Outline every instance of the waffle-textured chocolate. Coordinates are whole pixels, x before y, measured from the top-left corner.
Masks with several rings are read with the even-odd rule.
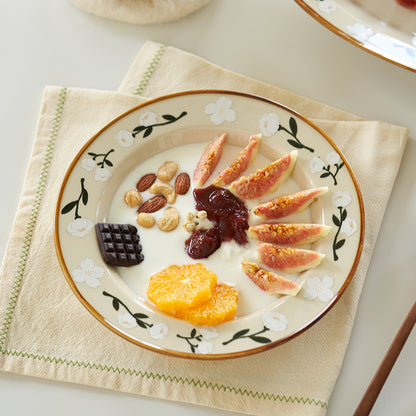
[[[104,262],[112,266],[129,266],[136,265],[142,262],[144,258],[142,252],[142,248],[139,243],[140,239],[135,226],[129,224],[97,223],[95,227],[99,246]]]

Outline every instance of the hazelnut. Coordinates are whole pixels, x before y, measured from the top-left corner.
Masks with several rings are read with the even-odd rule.
[[[153,216],[149,213],[146,213],[142,212],[138,214],[136,220],[137,224],[145,228],[151,228],[154,224],[155,226],[155,220]]]
[[[143,199],[140,193],[135,189],[131,189],[125,194],[124,199],[125,203],[131,208],[137,207],[142,203]]]

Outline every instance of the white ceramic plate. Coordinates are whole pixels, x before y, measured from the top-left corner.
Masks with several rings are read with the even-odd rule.
[[[416,9],[412,10],[399,5],[395,0],[295,0],[305,11],[326,27],[351,43],[375,55],[411,71],[416,71]]]
[[[152,100],[129,111],[106,126],[83,147],[71,164],[63,182],[56,209],[55,230],[56,251],[66,279],[77,297],[99,321],[124,338],[146,348],[171,355],[194,358],[226,358],[247,355],[281,344],[307,329],[326,313],[340,296],[352,278],[362,250],[364,227],[363,205],[358,185],[346,160],[330,139],[308,120],[289,109],[266,99],[236,92],[204,90],[180,93]],[[96,222],[121,222],[135,225],[136,212],[123,203],[124,192],[134,187],[141,174],[156,170],[165,160],[175,160],[179,165],[179,170],[188,172],[191,176],[204,147],[221,132],[228,132],[227,143],[217,170],[224,168],[247,143],[249,135],[262,131],[263,139],[258,157],[249,169],[253,170],[293,150],[298,150],[298,160],[290,178],[276,192],[265,199],[309,188],[327,186],[330,190],[302,213],[285,218],[286,222],[306,222],[323,223],[332,226],[331,233],[310,247],[326,255],[318,268],[288,277],[303,285],[297,296],[271,296],[261,291],[240,270],[240,257],[249,255],[255,241],[245,248],[233,242],[223,244],[219,250],[203,262],[218,275],[218,280],[234,284],[239,291],[237,314],[234,320],[212,327],[199,327],[162,313],[145,297],[149,275],[171,264],[193,263],[184,250],[184,240],[190,236],[181,226],[167,234],[154,227],[147,230],[138,227],[145,259],[141,264],[127,268],[107,266],[102,260],[94,229]],[[183,224],[187,213],[195,210],[191,189],[186,196],[178,195],[175,205],[181,214]]]

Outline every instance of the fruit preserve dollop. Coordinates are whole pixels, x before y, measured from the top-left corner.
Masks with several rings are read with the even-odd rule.
[[[193,193],[197,211],[207,211],[207,218],[214,223],[213,227],[207,230],[198,230],[193,232],[190,238],[186,240],[185,245],[186,251],[190,257],[195,259],[206,258],[220,247],[223,242],[234,240],[239,244],[244,246],[247,242],[247,237],[246,232],[249,227],[248,222],[249,212],[244,203],[227,189],[212,185],[205,188],[194,189]]]
[[[406,7],[410,9],[416,9],[416,0],[396,0],[399,5]]]

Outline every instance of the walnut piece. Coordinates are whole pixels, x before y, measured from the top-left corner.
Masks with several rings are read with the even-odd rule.
[[[160,230],[166,232],[172,231],[172,230],[176,229],[179,223],[179,214],[175,207],[168,207],[165,211],[163,215],[160,219],[157,224]]]

